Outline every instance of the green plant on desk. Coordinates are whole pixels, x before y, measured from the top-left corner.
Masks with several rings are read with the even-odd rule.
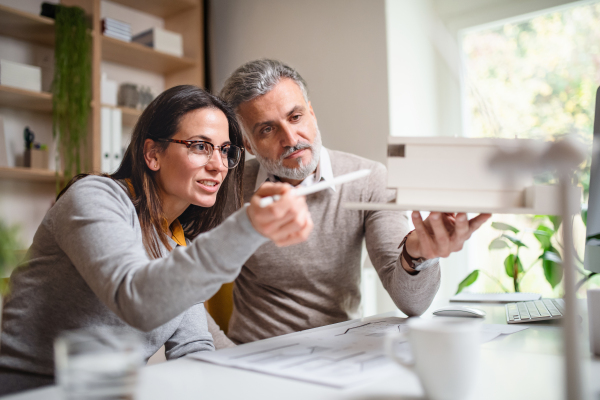
[[[538,264],[542,266],[546,280],[553,289],[562,281],[563,271],[562,259],[558,247],[562,249],[562,244],[556,241],[556,247],[552,240],[560,228],[561,222],[560,218],[555,216],[539,215],[534,217],[534,222],[538,223],[537,228],[531,233],[540,245],[540,253],[533,264],[526,269],[523,265],[521,256],[523,249],[530,249],[523,241],[523,236],[530,232],[520,230],[508,224],[500,222],[493,222],[491,227],[501,232],[499,236],[492,240],[488,247],[490,251],[509,249],[509,253],[504,260],[503,264],[506,274],[512,279],[514,292],[519,292],[522,279],[528,272]],[[457,294],[467,287],[476,282],[481,272],[492,279],[506,292],[510,291],[500,281],[481,270],[475,270],[458,284]],[[579,287],[596,273],[586,273],[581,267],[584,262],[577,256],[577,269],[583,277],[578,286]],[[586,215],[582,213],[585,224]]]

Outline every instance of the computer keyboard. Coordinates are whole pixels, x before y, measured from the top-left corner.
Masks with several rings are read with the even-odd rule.
[[[505,304],[507,323],[511,324],[533,322],[537,321],[559,319],[563,316],[565,307],[563,299],[543,299],[539,300],[511,303]]]

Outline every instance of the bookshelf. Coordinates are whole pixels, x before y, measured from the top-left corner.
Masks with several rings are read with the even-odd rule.
[[[115,0],[111,2],[162,18],[164,22],[164,28],[182,34],[184,47],[184,57],[178,57],[158,51],[136,43],[130,43],[103,36],[101,30],[100,0],[62,0],[61,3],[70,6],[81,6],[91,19],[92,57],[92,90],[91,117],[85,158],[90,162],[85,168],[88,172],[100,171],[101,164],[100,119],[101,104],[100,97],[101,62],[107,61],[129,67],[159,74],[164,77],[165,89],[181,84],[191,84],[203,87],[203,15],[202,0]],[[54,47],[54,20],[8,7],[0,4],[0,35],[46,46]],[[0,106],[10,107],[46,113],[52,113],[52,93],[34,92],[0,85]],[[55,181],[54,171],[32,170],[26,168],[1,168],[0,179],[21,179],[33,182],[44,182]],[[124,126],[134,126],[141,114],[141,110],[119,107],[122,111]]]
[[[47,113],[52,113],[52,93],[30,91],[12,87],[0,85],[0,106],[13,107]]]
[[[54,20],[44,17],[17,10],[0,4],[0,35],[22,40],[47,46],[54,46]]]
[[[32,182],[45,183],[52,183],[56,182],[56,176],[55,171],[50,170],[46,169],[41,169],[18,167],[0,167],[0,178],[4,179],[13,180]]]

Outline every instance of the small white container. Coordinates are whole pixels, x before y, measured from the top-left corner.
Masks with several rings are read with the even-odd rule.
[[[139,43],[153,48],[156,50],[176,56],[181,57],[183,56],[183,42],[181,34],[155,27],[136,35],[132,38],[132,42]]]
[[[5,60],[0,60],[0,85],[8,86],[32,91],[41,92],[41,68],[39,67],[23,64]]]

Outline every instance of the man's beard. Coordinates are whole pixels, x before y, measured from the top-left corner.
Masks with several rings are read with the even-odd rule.
[[[263,168],[270,174],[278,177],[297,180],[303,180],[315,171],[320,159],[320,153],[322,145],[320,132],[317,125],[316,127],[316,135],[313,144],[308,143],[300,140],[295,146],[286,148],[285,152],[280,156],[279,160],[272,160],[262,157],[257,151],[255,156]],[[310,162],[303,165],[303,161],[302,157],[297,157],[298,167],[294,168],[285,167],[283,164],[284,159],[293,153],[303,149],[310,149],[312,154],[312,158]]]

